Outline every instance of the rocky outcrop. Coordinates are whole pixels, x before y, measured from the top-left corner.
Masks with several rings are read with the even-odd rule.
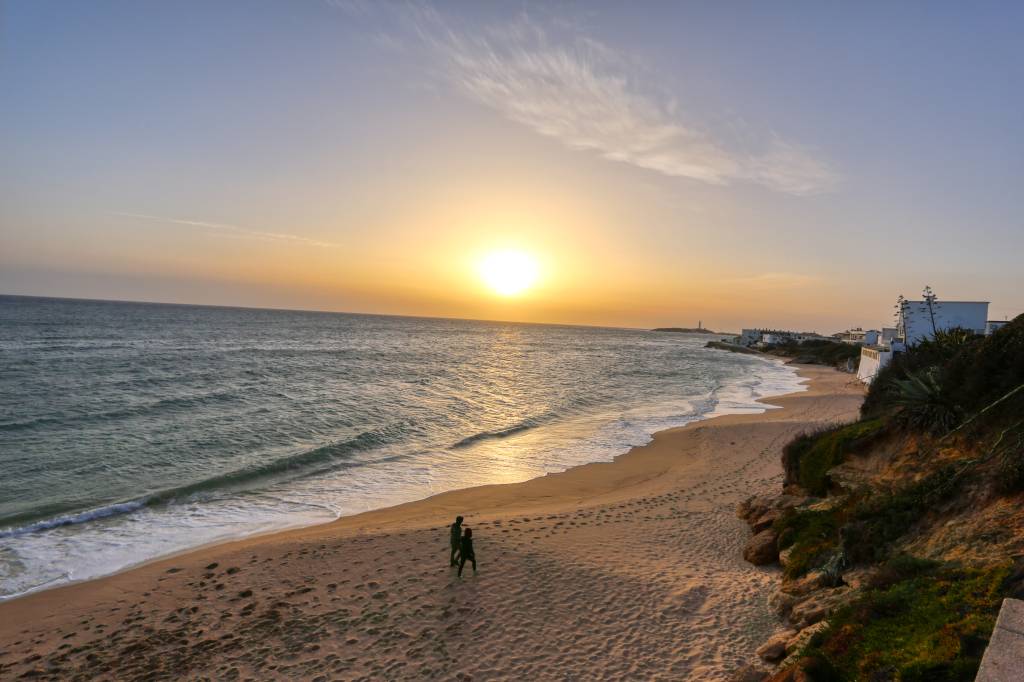
[[[773,496],[752,496],[737,506],[737,517],[751,524],[758,522],[771,512],[778,515],[788,509],[799,506],[807,502],[808,498],[801,496],[784,494]]]
[[[751,537],[744,550],[743,555],[745,560],[755,565],[764,565],[774,563],[778,560],[778,549],[777,545],[778,535],[772,528],[768,528]]]
[[[793,630],[786,630],[777,633],[770,638],[755,651],[758,657],[767,662],[772,663],[776,663],[784,658],[788,654],[787,645],[798,633]]]
[[[775,673],[766,673],[755,666],[738,671],[733,679],[781,682],[796,682],[809,679],[797,663],[803,648],[814,635],[827,627],[827,617],[850,599],[856,588],[846,584],[832,586],[823,571],[813,570],[797,578],[783,580],[780,586],[769,599],[769,606],[787,627],[763,643],[756,651],[758,658],[766,664],[780,666]],[[792,508],[819,510],[830,508],[835,502],[830,499],[824,500],[789,494],[773,497],[752,497],[740,504],[736,515],[748,523],[753,534],[743,552],[744,559],[758,566],[778,562],[785,568],[793,549],[778,550],[779,538],[774,522]],[[857,584],[863,579],[858,575]]]
[[[728,678],[728,682],[763,682],[769,678],[770,673],[753,665],[748,665],[736,671]]]
[[[785,644],[785,650],[787,655],[791,655],[798,654],[814,635],[828,628],[828,621],[819,621],[819,622],[802,629],[794,634]]]

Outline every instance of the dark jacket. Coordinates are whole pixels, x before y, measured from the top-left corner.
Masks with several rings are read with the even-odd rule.
[[[450,540],[452,548],[456,549],[460,547],[461,533],[462,535],[461,524],[452,523],[450,527]]]
[[[462,537],[460,551],[460,556],[465,559],[475,559],[472,538],[466,537]]]

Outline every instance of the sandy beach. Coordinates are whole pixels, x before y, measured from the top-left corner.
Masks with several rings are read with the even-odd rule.
[[[41,592],[0,604],[0,678],[30,676],[48,679],[409,679],[720,679],[752,659],[754,649],[778,626],[765,601],[779,569],[751,567],[740,556],[750,531],[735,516],[735,504],[751,495],[777,491],[781,480],[780,449],[794,434],[819,424],[854,419],[864,393],[852,376],[823,367],[799,366],[810,390],[765,401],[779,407],[761,414],[724,416],[657,433],[651,442],[607,463],[590,464],[522,483],[466,489],[317,526],[218,545],[152,563],[109,577]],[[458,513],[474,531],[479,573],[457,577],[447,564],[447,526]]]

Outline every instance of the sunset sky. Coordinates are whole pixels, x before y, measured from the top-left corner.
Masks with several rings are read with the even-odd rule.
[[[0,293],[86,297],[627,326],[706,325],[723,330],[767,324],[830,331],[889,323],[896,295],[916,296],[927,283],[946,299],[990,300],[993,320],[1024,312],[1024,90],[1023,3],[650,3],[547,3],[205,2],[57,2],[26,0],[0,3]],[[490,253],[511,251],[530,257],[536,276],[516,295],[504,295],[486,283],[479,268]]]

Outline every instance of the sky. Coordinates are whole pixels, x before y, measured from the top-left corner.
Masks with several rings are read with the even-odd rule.
[[[890,324],[897,294],[913,298],[929,284],[943,300],[989,300],[991,320],[1024,313],[1024,114],[1023,4],[914,2],[387,3],[358,0],[195,2],[0,0],[0,293],[622,326],[786,327],[825,332]],[[537,271],[535,284],[511,297],[488,287],[479,270],[490,254],[510,250],[528,255]]]

